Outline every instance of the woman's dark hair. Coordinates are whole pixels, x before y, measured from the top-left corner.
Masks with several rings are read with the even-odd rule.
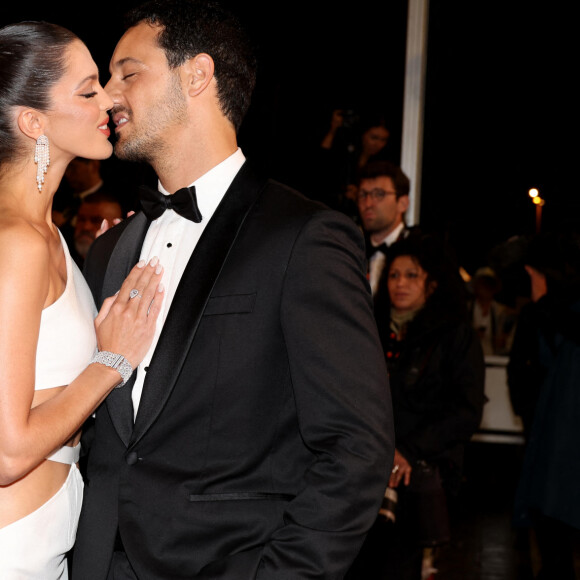
[[[397,257],[407,256],[416,261],[427,274],[426,289],[432,289],[428,294],[424,310],[428,316],[442,317],[451,322],[467,319],[467,291],[464,282],[460,275],[458,266],[452,254],[442,241],[434,235],[416,232],[409,234],[409,236],[392,244],[388,251],[388,261],[384,270],[387,276],[391,265]]]
[[[364,107],[361,112],[360,116],[358,119],[358,128],[361,136],[367,131],[372,128],[378,127],[382,127],[390,131],[390,124],[387,117],[383,111],[367,107]]]
[[[21,22],[0,29],[0,169],[6,162],[16,160],[22,153],[12,115],[13,108],[17,106],[31,107],[44,112],[51,109],[50,93],[52,88],[62,77],[66,70],[68,46],[78,38],[74,33],[60,26],[44,22]]]
[[[143,21],[155,26],[161,26],[158,42],[165,53],[170,67],[175,68],[181,65],[187,60],[201,53],[209,54],[214,60],[218,94],[221,110],[238,131],[249,107],[256,80],[256,58],[253,46],[237,18],[216,2],[193,0],[152,0],[130,11],[126,16],[125,23],[127,29]]]

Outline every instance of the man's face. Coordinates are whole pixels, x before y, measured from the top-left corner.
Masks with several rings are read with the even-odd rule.
[[[76,158],[70,162],[65,171],[65,178],[72,189],[76,192],[81,192],[88,189],[100,181],[99,164],[99,160],[88,160]]]
[[[408,196],[401,196],[398,200],[392,178],[385,176],[361,180],[357,199],[358,207],[364,229],[371,235],[375,235],[376,239],[383,239],[403,221],[403,216],[408,206]]]
[[[111,225],[113,219],[122,218],[121,208],[119,204],[106,201],[102,201],[97,203],[84,203],[80,206],[76,217],[74,237],[75,248],[82,257],[85,257],[88,250],[95,238],[98,230],[99,230],[104,219],[107,219]]]
[[[172,140],[172,130],[187,123],[187,107],[181,84],[178,70],[170,70],[164,51],[157,44],[158,27],[153,27],[143,22],[127,31],[118,43],[110,62],[111,77],[105,88],[115,103],[112,112],[116,137],[115,154],[122,159],[150,163],[165,150]]]

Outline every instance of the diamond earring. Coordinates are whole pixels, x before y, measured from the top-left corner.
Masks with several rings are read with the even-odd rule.
[[[47,173],[47,169],[50,163],[49,144],[48,138],[44,135],[39,136],[36,142],[35,155],[34,160],[37,165],[37,175],[36,179],[39,192],[42,192],[42,186],[45,180],[43,176]]]

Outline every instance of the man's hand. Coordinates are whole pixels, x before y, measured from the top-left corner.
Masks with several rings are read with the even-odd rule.
[[[412,469],[405,457],[395,448],[395,453],[392,472],[389,481],[389,487],[397,488],[402,479],[405,486],[409,486]]]

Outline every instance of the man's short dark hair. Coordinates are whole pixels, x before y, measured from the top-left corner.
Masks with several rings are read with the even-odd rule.
[[[389,161],[385,160],[376,160],[368,163],[361,168],[358,175],[359,185],[361,180],[366,179],[372,179],[380,177],[390,177],[395,188],[397,199],[405,195],[409,195],[410,189],[410,180],[403,172],[400,167]]]
[[[256,80],[256,58],[254,48],[250,40],[237,17],[217,2],[200,0],[151,0],[127,12],[125,23],[127,28],[133,27],[143,21],[161,28],[158,40],[160,47],[164,50],[170,67],[175,68],[180,66],[189,59],[201,53],[205,53],[211,56],[214,62],[218,96],[222,112],[238,131],[249,107]]]

